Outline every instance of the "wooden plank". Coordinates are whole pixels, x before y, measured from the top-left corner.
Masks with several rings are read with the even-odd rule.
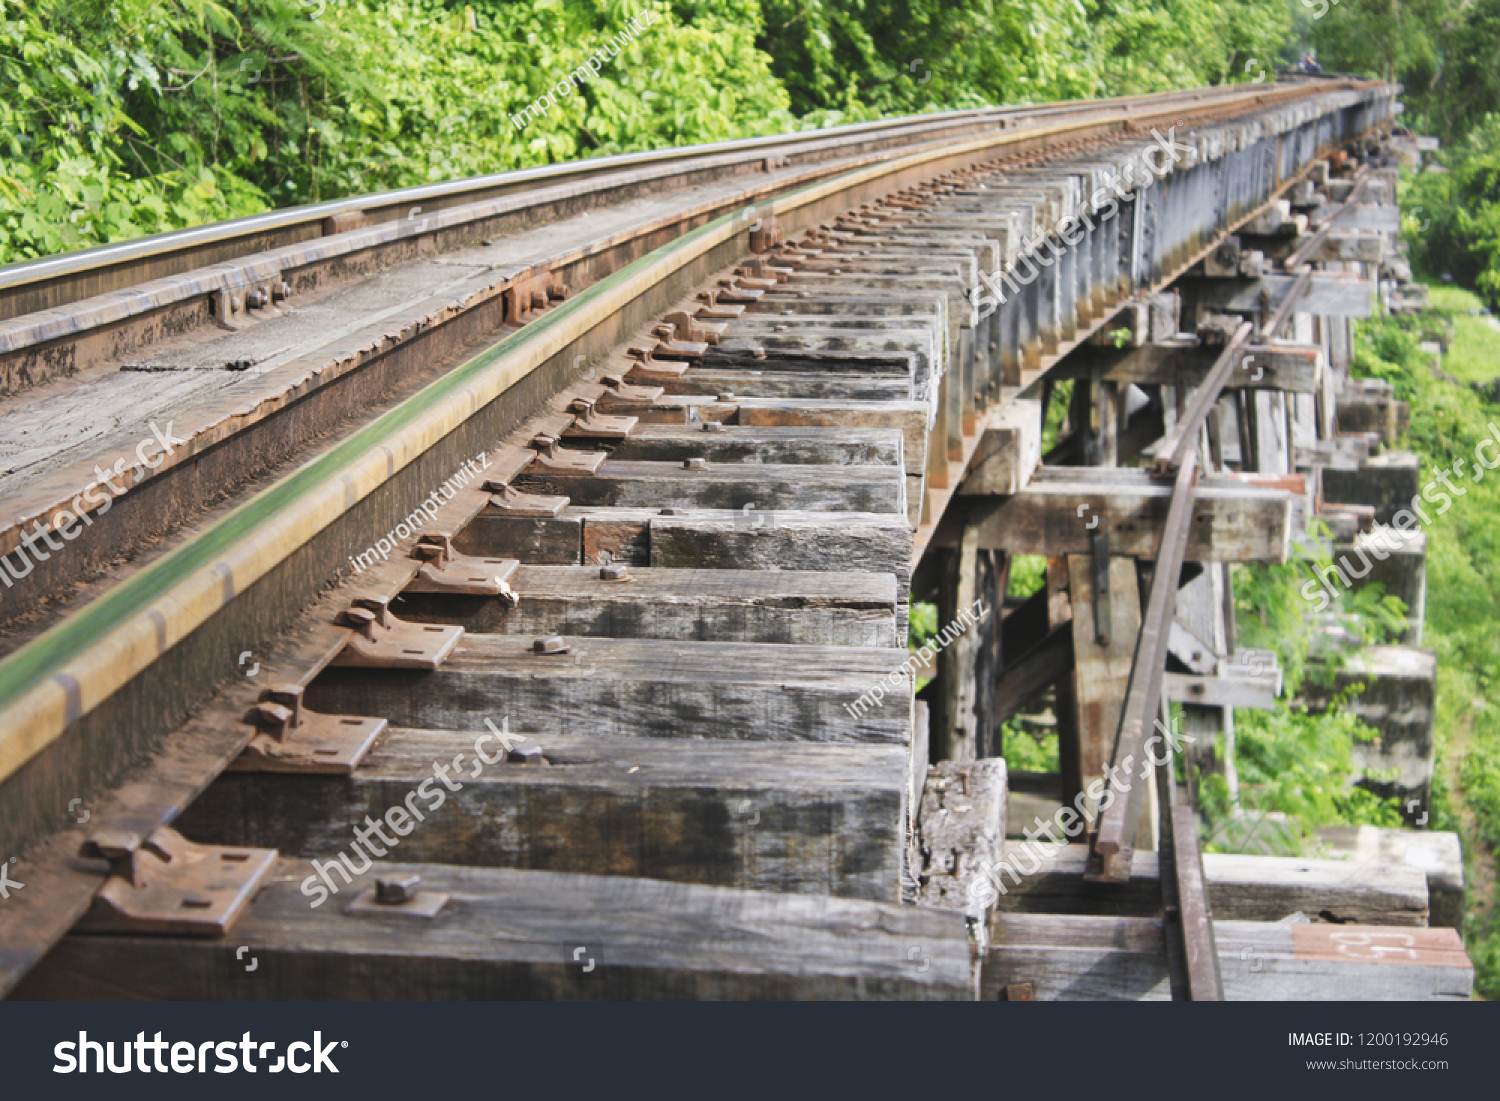
[[[1474,975],[1457,934],[1449,929],[1396,929],[1363,925],[1277,924],[1220,920],[1213,923],[1227,1001],[1468,1000]],[[997,1000],[1005,986],[1017,982],[1033,982],[1037,1000],[1137,1001],[1170,998],[1161,928],[1155,920],[1143,918],[996,914],[991,921],[991,936],[982,967],[981,1000]]]
[[[901,429],[905,439],[904,461],[906,473],[919,473],[925,469],[929,410],[927,403],[917,401],[874,403],[853,403],[836,401],[745,399],[738,403],[737,424],[749,426],[825,426],[847,428],[864,428]]]
[[[679,378],[664,378],[659,383],[667,395],[734,395],[738,397],[856,401],[910,400],[913,396],[912,382],[906,377],[882,377],[877,374],[863,374],[801,371],[713,370],[692,369]]]
[[[662,507],[863,512],[905,512],[905,481],[901,470],[885,466],[829,466],[806,464],[707,464],[701,469],[686,469],[682,463],[610,460],[594,474],[545,470],[534,467],[513,481],[515,487],[527,493],[567,496],[575,506]]]
[[[829,465],[901,465],[903,438],[898,429],[818,427],[814,428],[726,425],[713,433],[696,426],[640,425],[628,438],[604,444],[615,460],[680,462],[691,457],[702,457],[715,464],[734,463],[824,464]]]
[[[896,648],[829,647],[564,637],[568,654],[533,653],[531,638],[500,635],[465,635],[455,653],[435,672],[329,667],[308,688],[307,705],[315,711],[349,715],[376,715],[402,726],[483,731],[485,717],[498,725],[508,717],[511,730],[569,735],[600,734],[681,739],[698,737],[752,740],[910,743],[911,683],[904,676],[887,683],[886,697],[857,716],[849,711],[871,687],[897,674],[905,666],[906,652]]]
[[[407,826],[397,851],[404,861],[652,878],[760,890],[899,901],[909,757],[904,747],[705,740],[686,748],[671,739],[541,735],[513,742],[542,748],[546,765],[508,762],[496,736],[475,733],[397,728],[389,731],[351,777],[224,773],[177,823],[188,836],[213,843],[277,848],[282,854],[324,858],[350,846],[354,829],[405,804],[390,827]],[[454,762],[454,791],[437,782],[434,764]],[[428,794],[407,800],[425,781]]]
[[[1430,899],[1422,871],[1399,863],[1204,853],[1203,862],[1210,906],[1217,920],[1278,921],[1298,912],[1323,921],[1402,927],[1426,926]],[[1005,853],[1017,872],[1035,869],[1018,877],[1003,871],[995,888],[1003,912],[1153,916],[1161,910],[1157,853],[1136,853],[1130,881],[1122,885],[1083,881],[1088,846],[1049,844],[1031,820],[1012,815],[1012,827],[1030,827],[1038,842],[1007,842]]]
[[[963,916],[953,911],[815,896],[766,893],[644,879],[418,864],[377,864],[343,893],[372,886],[374,878],[418,874],[422,889],[449,893],[450,900],[434,920],[344,914],[341,898],[313,909],[298,887],[314,874],[307,861],[286,860],[233,932],[237,941],[252,946],[260,967],[247,975],[223,942],[170,938],[69,935],[27,979],[15,996],[30,999],[488,1000],[835,999],[972,1000],[977,988]],[[595,959],[595,971],[584,975],[582,958]]]
[[[998,862],[1003,856],[1006,808],[1006,771],[1003,759],[987,758],[964,762],[938,761],[928,770],[917,817],[920,866],[917,870],[919,904],[961,910],[978,920],[992,905],[982,906],[968,892],[968,885],[986,863]]]
[[[893,574],[796,571],[661,569],[633,566],[625,583],[602,580],[598,566],[520,566],[508,581],[520,600],[515,606],[496,598],[440,594],[404,594],[392,607],[398,617],[413,621],[464,625],[468,631],[532,636],[565,635],[822,645],[895,646],[906,641],[895,634],[897,590]]]
[[[1151,481],[1145,471],[1042,467],[1027,490],[1008,498],[966,498],[961,513],[981,528],[980,546],[1020,554],[1052,556],[1089,552],[1093,530],[1108,530],[1113,555],[1153,558],[1171,498],[1171,485]],[[1286,561],[1291,533],[1292,498],[1283,491],[1247,485],[1222,476],[1205,476],[1197,487],[1185,558],[1190,561]],[[959,516],[946,517],[932,545],[950,546],[956,538]],[[1096,517],[1100,522],[1093,529],[1087,524]]]
[[[1444,831],[1401,829],[1383,829],[1371,826],[1324,827],[1317,830],[1317,841],[1331,858],[1361,867],[1366,864],[1393,863],[1414,869],[1425,875],[1428,887],[1431,925],[1462,930],[1465,898],[1464,867],[1462,847],[1458,834]]]
[[[1187,337],[1175,339],[1120,349],[1092,344],[1080,345],[1048,375],[1057,378],[1088,378],[1097,370],[1102,381],[1119,384],[1183,386],[1199,386],[1222,349]],[[1252,345],[1246,349],[1246,359],[1225,384],[1225,389],[1259,389],[1314,393],[1318,388],[1325,358],[1321,346],[1280,343],[1271,346]]]

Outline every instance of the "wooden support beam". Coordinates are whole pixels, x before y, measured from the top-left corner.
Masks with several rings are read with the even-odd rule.
[[[961,519],[979,527],[980,546],[1022,554],[1052,556],[1088,552],[1095,530],[1109,532],[1112,555],[1153,558],[1171,498],[1172,484],[1154,481],[1145,470],[1123,469],[1105,471],[1063,467],[1041,467],[1025,491],[1008,498],[967,498],[940,527],[931,545],[953,546]],[[1292,499],[1286,492],[1248,484],[1231,475],[1204,476],[1197,487],[1185,558],[1190,561],[1285,561],[1290,546]]]
[[[960,910],[977,919],[994,905],[982,906],[968,892],[968,885],[984,866],[998,863],[1003,857],[1006,808],[1006,768],[1002,758],[986,758],[963,763],[942,761],[929,768],[917,815],[917,846],[921,865],[915,870],[918,881],[918,904]]]
[[[1202,856],[1210,905],[1217,920],[1279,921],[1297,912],[1329,922],[1414,927],[1428,924],[1430,894],[1422,871],[1399,862],[1369,857],[1358,861],[1208,853]],[[1013,868],[1035,870],[1018,878],[1002,872],[998,910],[1016,913],[1082,914],[1150,917],[1160,913],[1159,865],[1157,853],[1137,853],[1129,881],[1121,885],[1083,880],[1089,848],[1083,844],[1053,845],[1039,834],[1037,843],[1009,841],[1004,848]],[[1032,822],[1011,814],[1012,828],[1034,828]]]
[[[1041,460],[1042,409],[1040,401],[1015,398],[991,412],[986,422],[980,441],[971,458],[968,471],[957,491],[959,495],[1008,495],[1021,492],[1030,481]]]
[[[908,474],[921,474],[926,465],[929,405],[918,401],[859,402],[783,399],[745,399],[738,403],[738,425],[760,427],[797,427],[828,426],[850,429],[869,428],[902,430],[905,440],[905,469]]]
[[[1211,675],[1165,673],[1164,687],[1169,700],[1207,706],[1256,708],[1265,710],[1275,708],[1281,685],[1281,670],[1273,668],[1259,674],[1249,669],[1237,668],[1230,672]]]
[[[378,670],[334,666],[323,671],[307,690],[307,706],[322,713],[381,716],[400,726],[483,731],[485,717],[498,725],[507,717],[513,730],[571,735],[598,733],[638,737],[721,738],[910,744],[911,680],[886,681],[904,668],[906,652],[898,648],[825,647],[564,637],[567,653],[533,653],[533,639],[504,635],[465,635],[460,646],[436,671]],[[883,698],[870,699],[865,692],[885,683]]]
[[[1291,291],[1297,277],[1292,275],[1267,275],[1252,279],[1184,279],[1199,311],[1252,313],[1267,308],[1274,311]],[[1295,312],[1328,316],[1369,317],[1371,312],[1374,284],[1351,274],[1314,272],[1306,295],[1295,305]]]
[[[1072,608],[1072,642],[1071,703],[1073,715],[1069,738],[1058,740],[1065,803],[1072,806],[1094,780],[1104,777],[1113,749],[1128,685],[1141,615],[1139,588],[1133,559],[1113,556],[1107,559],[1108,593],[1101,593],[1096,585],[1095,564],[1090,556],[1069,555],[1067,559]],[[1090,823],[1098,801],[1083,796]],[[1107,605],[1107,617],[1098,615]],[[1101,638],[1101,627],[1108,628]]]
[[[1072,626],[1065,625],[1052,631],[1042,643],[1025,654],[1016,662],[1005,666],[995,682],[995,724],[1002,724],[1017,714],[1039,694],[1062,679],[1070,677],[1073,670]],[[996,747],[1002,757],[1004,747]]]
[[[1473,985],[1473,969],[1454,930],[1308,923],[1288,924],[1219,920],[1214,925],[1226,1001],[1469,1000]],[[1007,984],[1033,982],[1037,1000],[1162,1001],[1170,997],[1162,930],[1158,921],[1142,918],[997,914],[991,921],[990,945],[985,954],[981,983],[981,1000],[996,1000]]]
[[[369,817],[382,818],[426,782],[428,794],[408,801],[397,820],[408,827],[397,852],[406,861],[639,877],[758,890],[821,894],[897,902],[904,854],[908,761],[905,747],[705,740],[687,750],[671,738],[566,737],[544,732],[511,741],[516,747],[539,746],[546,763],[509,762],[498,737],[482,732],[392,729],[350,777],[235,772],[223,774],[176,824],[188,835],[215,844],[266,847],[308,858],[337,855]],[[458,791],[434,779],[434,762],[449,763],[462,754],[459,767],[451,769]]]
[[[1222,349],[1188,337],[1120,349],[1090,344],[1081,345],[1048,374],[1052,377],[1082,379],[1097,371],[1102,380],[1119,384],[1186,386],[1200,385]],[[1241,363],[1226,382],[1225,389],[1260,389],[1312,393],[1318,388],[1324,364],[1324,353],[1319,345],[1277,344],[1248,346]]]
[[[299,885],[318,878],[309,862],[286,858],[235,929],[236,942],[252,945],[261,965],[248,975],[221,940],[71,934],[28,976],[13,997],[27,999],[518,1000],[812,1000],[835,999],[973,1000],[977,986],[963,914],[955,911],[805,895],[775,894],[645,879],[419,864],[376,864],[333,897],[314,909]],[[420,875],[420,889],[451,896],[436,919],[344,913],[346,902],[381,878]]]
[[[520,600],[515,604],[491,597],[406,593],[391,606],[397,616],[408,621],[458,624],[473,632],[531,636],[564,635],[821,645],[896,646],[906,641],[895,636],[897,589],[895,575],[868,573],[818,573],[806,571],[658,569],[631,566],[626,581],[604,580],[598,566],[519,566],[508,581]]]

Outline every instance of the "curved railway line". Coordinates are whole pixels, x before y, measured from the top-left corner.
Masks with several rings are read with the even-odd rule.
[[[0,270],[4,589],[0,591],[0,847],[23,885],[0,904],[0,988],[20,997],[274,998],[379,997],[1308,997],[1306,960],[1340,981],[1337,996],[1380,996],[1392,969],[1349,953],[1336,925],[1274,926],[1209,897],[1187,807],[1173,807],[1175,783],[1098,811],[1103,865],[1066,872],[1122,918],[976,902],[979,855],[1001,853],[1006,780],[991,734],[913,698],[905,641],[913,587],[962,594],[976,621],[936,659],[939,678],[965,661],[981,695],[1018,614],[941,564],[976,561],[970,507],[1020,508],[1059,468],[996,473],[994,447],[1067,371],[1068,354],[1140,325],[1153,297],[1334,161],[1375,149],[1396,118],[1394,86],[1336,80],[965,112],[518,172],[260,216]],[[1248,309],[1263,324],[1226,334],[1194,402],[1157,413],[1155,473],[1120,469],[1087,487],[1111,518],[1112,562],[1284,558],[1294,509],[1286,487],[1228,471],[1210,410],[1243,353],[1290,377],[1300,362],[1278,337],[1300,296],[1332,301],[1354,293],[1353,275],[1310,273],[1301,250]],[[1402,996],[1464,996],[1463,946],[1387,882],[1363,918],[1423,965]],[[1142,672],[1130,714],[1151,718],[1166,655],[1122,621],[1116,643]],[[1100,946],[1147,961],[1136,986],[1089,986]],[[1088,460],[1100,433],[1075,432],[1073,465],[1124,466],[1127,413],[1107,464]],[[1285,964],[1249,974],[1217,974],[1246,945]],[[1057,529],[1045,554],[1089,554],[1089,535]],[[1158,825],[1160,854],[1129,856],[1143,817]],[[1148,518],[1133,547],[1125,497]],[[1367,187],[1350,157],[1346,207]],[[261,961],[248,975],[234,953],[246,944]]]

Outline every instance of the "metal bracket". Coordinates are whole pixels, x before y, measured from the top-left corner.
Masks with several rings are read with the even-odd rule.
[[[657,360],[654,354],[657,344],[646,347],[631,347],[627,349],[628,363],[624,372],[633,375],[637,373],[647,376],[646,382],[656,381],[649,376],[665,377],[671,379],[679,379],[691,368],[688,363],[678,360]]]
[[[606,387],[606,392],[600,396],[600,401],[610,400],[632,403],[648,403],[656,401],[664,392],[664,386],[640,386],[627,384],[620,375],[612,374],[601,377],[600,383]]]
[[[653,350],[655,354],[683,358],[700,358],[707,350],[708,346],[707,342],[684,339],[677,339],[678,330],[676,325],[668,323],[660,323],[652,329],[652,334],[658,338],[658,342]]]
[[[552,472],[592,474],[596,473],[607,457],[607,453],[602,451],[591,452],[563,449],[558,437],[542,434],[534,437],[529,446],[537,452],[537,464]]]
[[[668,313],[663,319],[664,323],[674,326],[676,332],[681,334],[683,340],[694,342],[702,342],[708,345],[717,345],[727,328],[727,324],[709,322],[680,310]]]
[[[128,830],[101,830],[82,845],[79,856],[109,861],[111,874],[95,896],[91,908],[74,927],[76,931],[220,937],[229,932],[276,866],[279,854],[275,849],[223,847],[191,843],[170,827],[159,826],[144,839]]]
[[[766,213],[755,223],[750,232],[749,245],[752,252],[762,253],[782,244],[784,240],[784,232],[773,213]]]
[[[640,421],[638,417],[623,415],[610,415],[595,413],[596,402],[582,398],[576,398],[568,404],[568,411],[575,414],[575,420],[562,432],[565,438],[611,438],[622,439],[628,437]]]
[[[709,290],[698,293],[698,299],[705,304],[698,308],[697,317],[701,319],[733,320],[742,316],[745,310],[745,305],[731,305],[720,301],[721,295],[718,290]]]
[[[739,304],[752,304],[760,300],[764,294],[764,289],[744,283],[738,275],[719,280],[717,295],[717,300],[722,303]]]
[[[528,322],[534,313],[547,308],[551,302],[566,299],[568,292],[567,286],[555,281],[551,271],[543,271],[520,280],[503,292],[507,325],[520,326]]]
[[[464,634],[463,626],[443,626],[406,622],[392,615],[386,598],[366,597],[356,600],[356,606],[343,613],[342,622],[352,629],[344,648],[332,661],[331,665],[379,668],[435,670],[446,660]]]
[[[1098,531],[1091,535],[1093,607],[1096,644],[1103,646],[1109,644],[1112,626],[1109,593],[1110,551],[1108,532]]]
[[[570,498],[565,496],[537,495],[523,492],[512,487],[506,482],[492,479],[485,482],[483,488],[492,495],[489,500],[490,506],[517,517],[555,518],[570,504]]]
[[[501,558],[484,558],[461,554],[453,550],[451,533],[433,532],[422,534],[410,554],[424,563],[404,591],[414,593],[439,593],[503,597],[513,605],[517,599],[507,583],[520,564],[518,560]]]
[[[244,720],[257,726],[260,730],[237,758],[228,765],[227,771],[348,775],[352,773],[387,725],[387,719],[322,714],[306,710],[303,705],[304,686],[284,683],[263,689],[259,702],[246,715]]]

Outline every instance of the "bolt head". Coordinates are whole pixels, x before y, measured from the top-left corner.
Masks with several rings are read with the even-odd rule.
[[[708,432],[722,432],[724,428],[722,422],[713,421],[703,422],[702,430]]]
[[[532,765],[545,764],[542,748],[536,745],[527,745],[511,748],[507,754],[507,761],[512,763]]]
[[[685,516],[689,513],[685,508],[670,507],[660,509],[658,514],[664,516]]]
[[[561,636],[552,636],[545,638],[539,638],[534,641],[533,650],[537,653],[552,654],[565,653],[569,648]]]
[[[702,457],[690,457],[683,461],[683,469],[698,470],[706,469],[707,463],[706,459]]]
[[[629,579],[629,571],[626,565],[618,563],[612,563],[601,567],[599,574],[600,579],[606,581],[620,581]]]
[[[388,878],[377,878],[375,885],[375,901],[382,904],[396,905],[408,902],[416,895],[420,877],[417,873],[403,876]]]

